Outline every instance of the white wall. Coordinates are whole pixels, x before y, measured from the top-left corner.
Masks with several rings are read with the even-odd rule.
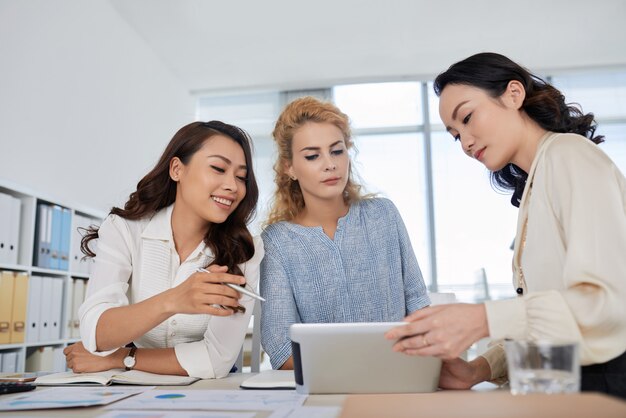
[[[106,1],[0,0],[0,177],[55,199],[89,208],[107,210],[113,205],[123,204],[141,176],[152,166],[169,140],[178,128],[195,118],[195,103],[185,86],[167,70],[149,47]]]
[[[591,66],[626,65],[626,0],[320,0],[305,2],[291,0],[233,1],[178,0],[110,0],[120,13],[152,47],[168,66],[193,90],[209,90],[275,87],[284,88],[323,87],[335,83],[412,78],[430,78],[457,61],[477,52],[488,51],[500,52],[536,71]]]

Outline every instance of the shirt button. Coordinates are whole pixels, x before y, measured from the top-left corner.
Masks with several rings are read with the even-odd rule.
[[[172,320],[171,323],[171,325],[175,325],[174,326],[177,324],[176,320]]]
[[[175,331],[174,333],[173,331],[171,334],[171,337],[175,337],[176,335]]]

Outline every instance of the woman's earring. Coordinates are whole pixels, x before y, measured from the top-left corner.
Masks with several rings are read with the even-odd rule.
[[[290,176],[290,179],[293,181],[297,181],[297,178],[294,176]]]

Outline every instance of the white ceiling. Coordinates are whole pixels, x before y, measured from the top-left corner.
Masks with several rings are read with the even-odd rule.
[[[116,10],[190,91],[266,88],[295,88],[318,87],[340,82],[432,77],[454,62],[476,52],[490,50],[506,54],[535,70],[597,66],[626,66],[626,2],[619,0],[528,0],[524,1],[498,0],[320,0],[305,2],[295,0],[225,1],[193,0],[110,0]]]

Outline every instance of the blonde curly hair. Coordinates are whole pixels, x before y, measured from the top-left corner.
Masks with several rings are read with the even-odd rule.
[[[277,120],[273,133],[273,137],[278,149],[278,158],[274,166],[276,190],[266,225],[282,221],[291,221],[297,217],[305,206],[303,195],[299,183],[292,180],[286,171],[286,166],[293,160],[292,143],[295,132],[308,122],[323,123],[329,123],[339,128],[343,135],[346,148],[349,150],[355,146],[352,140],[348,116],[342,112],[333,103],[321,101],[313,97],[307,96],[293,101],[287,105]],[[344,190],[344,200],[348,205],[367,197],[361,194],[361,186],[354,181],[352,164],[350,164],[348,181]]]

